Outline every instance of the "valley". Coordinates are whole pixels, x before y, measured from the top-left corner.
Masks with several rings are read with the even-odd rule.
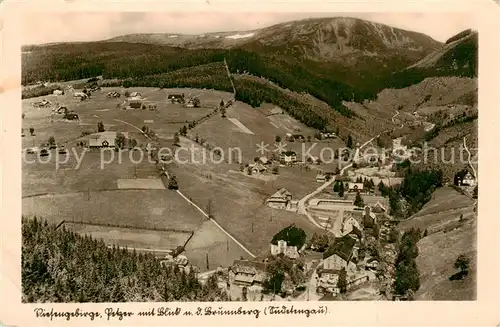
[[[315,300],[472,300],[476,298],[477,159],[478,135],[477,32],[466,31],[442,43],[422,34],[351,18],[336,18],[296,21],[251,31],[211,33],[203,35],[133,34],[96,42],[25,46],[22,61],[22,197],[23,224],[36,227],[40,217],[52,225],[60,240],[80,237],[101,240],[95,251],[137,252],[152,268],[210,288],[214,299]],[[162,295],[145,292],[144,299],[195,299],[169,291]],[[462,253],[467,260],[468,268],[458,273],[453,264]],[[118,293],[126,288],[121,282],[113,282]],[[118,254],[124,263],[129,254]]]

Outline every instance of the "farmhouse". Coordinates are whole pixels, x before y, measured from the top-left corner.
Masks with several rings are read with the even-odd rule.
[[[230,284],[245,286],[249,286],[257,284],[261,284],[265,279],[266,275],[267,263],[247,260],[235,260],[232,266],[229,267],[228,272],[228,280]]]
[[[297,156],[295,152],[293,151],[285,151],[287,152],[282,152],[280,156],[280,161],[282,164],[286,164],[291,165],[297,161]]]
[[[167,100],[171,100],[172,103],[179,103],[184,102],[184,94],[171,94],[167,95]]]
[[[462,185],[467,186],[475,186],[476,184],[476,180],[472,175],[470,172],[467,172],[465,176],[464,176],[462,181]]]
[[[264,165],[266,165],[270,164],[270,160],[268,158],[264,157],[260,157],[259,160],[260,163]]]
[[[115,141],[117,133],[115,132],[107,131],[105,132],[97,133],[90,135],[89,142],[89,147],[94,148],[111,147],[115,147]]]
[[[253,174],[262,173],[266,171],[267,169],[266,167],[259,162],[258,162],[250,165],[249,166],[250,169]]]
[[[351,193],[355,193],[359,192],[362,193],[364,192],[363,187],[363,183],[348,183],[348,192]]]
[[[355,239],[348,235],[346,235],[340,238],[336,238],[334,243],[323,255],[323,269],[335,271],[340,271],[341,269],[352,270],[356,268],[355,264],[351,261],[353,254],[356,241]]]
[[[290,192],[284,188],[282,188],[269,197],[266,201],[266,203],[269,207],[277,209],[285,209],[290,206],[291,202],[292,196]]]
[[[140,99],[134,98],[130,98],[128,101],[128,105],[130,108],[137,109],[141,108],[143,103],[142,102]]]
[[[53,93],[53,95],[59,96],[64,94],[64,91],[60,90],[54,90]]]
[[[79,98],[80,100],[84,100],[88,98],[88,95],[82,92],[75,92],[73,95],[74,98]]]

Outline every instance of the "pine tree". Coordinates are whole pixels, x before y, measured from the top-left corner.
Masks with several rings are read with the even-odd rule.
[[[354,202],[354,205],[358,207],[364,207],[364,201],[359,192],[357,192],[356,195]]]
[[[344,196],[344,183],[342,182],[340,182],[338,193],[338,196],[341,198],[345,197]]]

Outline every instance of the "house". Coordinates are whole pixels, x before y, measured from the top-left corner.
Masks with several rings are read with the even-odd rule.
[[[328,133],[321,133],[321,138],[324,139],[329,139],[336,138],[336,134],[334,133],[330,133],[326,132]]]
[[[280,154],[280,161],[282,164],[286,164],[291,165],[297,161],[297,156],[295,152],[293,151],[285,151]]]
[[[470,172],[467,172],[465,176],[463,177],[462,181],[462,185],[467,186],[475,186],[476,184],[476,180]]]
[[[130,98],[128,101],[128,105],[130,108],[137,109],[141,108],[143,103],[142,102],[142,101],[136,98]]]
[[[131,92],[129,95],[130,98],[134,98],[141,99],[143,98],[141,94],[142,93],[136,92]]]
[[[334,244],[329,247],[323,254],[323,269],[328,270],[335,271],[339,271],[342,269],[346,269],[346,271],[352,271],[356,269],[356,265],[351,261],[353,254],[356,241],[354,238],[348,235],[338,238],[336,238]]]
[[[267,263],[247,260],[235,260],[232,266],[229,267],[228,272],[228,279],[229,283],[242,286],[246,286],[257,285],[262,284],[266,277]]]
[[[260,163],[264,165],[267,165],[271,163],[269,159],[265,157],[260,157],[259,160]]]
[[[184,94],[171,94],[167,95],[167,100],[171,100],[172,103],[180,103],[184,102]]]
[[[287,241],[283,240],[278,240],[276,245],[271,243],[271,254],[274,256],[278,256],[276,255],[282,254],[287,257],[292,259],[296,259],[300,257],[297,246],[293,246],[287,245]]]
[[[77,114],[73,113],[66,113],[64,117],[65,119],[70,120],[79,120],[79,116]]]
[[[53,95],[59,96],[64,94],[64,91],[60,90],[54,90],[53,93]]]
[[[109,131],[108,131],[97,133],[90,135],[89,142],[89,147],[94,148],[111,147],[115,147],[115,141],[117,133]]]
[[[362,193],[364,192],[363,187],[363,183],[353,183],[349,182],[348,185],[348,192],[351,193],[356,193],[358,192]]]
[[[282,188],[269,197],[266,201],[266,203],[269,207],[277,209],[285,209],[290,206],[292,196],[290,192],[284,188]]]
[[[372,206],[371,207],[371,212],[374,213],[382,213],[387,212],[387,209],[385,205],[378,201]]]
[[[351,233],[352,232],[354,228],[356,228],[361,231],[361,227],[359,222],[351,215],[346,215],[346,217],[343,222],[342,225],[342,229],[341,231],[342,235],[346,235]]]
[[[266,167],[259,162],[257,162],[250,165],[249,164],[249,168],[253,174],[262,173],[266,171],[267,169]]]
[[[364,210],[363,219],[363,224],[365,228],[373,228],[377,223],[377,218],[374,212],[372,212],[372,210],[370,206],[365,206]]]
[[[294,140],[299,141],[303,141],[301,142],[305,141],[305,139],[303,135],[299,134],[294,134],[293,136]]]
[[[80,100],[84,100],[88,98],[88,95],[82,92],[75,92],[73,95],[74,98],[79,98]]]
[[[316,181],[319,183],[325,183],[326,181],[326,175],[322,174],[318,174],[316,177]]]

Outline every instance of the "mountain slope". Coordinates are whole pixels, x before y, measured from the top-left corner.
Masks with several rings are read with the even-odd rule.
[[[415,296],[417,300],[474,300],[476,296],[477,224],[477,215],[474,211],[474,202],[470,199],[449,187],[443,187],[434,192],[430,201],[416,214],[400,224],[399,227],[404,230],[412,228],[418,228],[422,231],[427,230],[427,236],[423,237],[418,243],[419,254],[416,261],[420,274],[421,285]],[[448,278],[459,272],[454,267],[454,262],[460,254],[465,254],[471,261],[469,273],[463,280],[451,280]]]

